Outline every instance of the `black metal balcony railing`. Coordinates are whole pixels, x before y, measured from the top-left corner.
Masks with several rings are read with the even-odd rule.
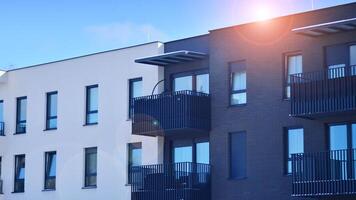
[[[0,136],[5,136],[5,123],[4,122],[0,122]]]
[[[342,67],[331,69],[326,69],[322,71],[297,74],[290,76],[291,86],[291,115],[297,117],[316,118],[328,114],[334,114],[342,112],[347,112],[356,111],[356,66],[349,66],[347,67]]]
[[[208,132],[210,129],[210,95],[203,93],[191,91],[177,91],[179,92],[166,93],[135,98],[133,101],[133,109],[132,134],[157,136],[166,134],[170,132],[180,132],[193,133],[194,131],[201,132]]]
[[[191,163],[187,162],[188,163],[161,164],[132,167],[130,177],[131,175],[131,199],[134,200],[210,200],[210,165],[206,164]]]
[[[338,150],[332,151],[311,153],[293,154],[292,157],[292,169],[293,185],[292,196],[322,196],[345,195],[356,195],[356,149],[348,149],[346,150]]]
[[[0,179],[0,194],[3,194],[3,180]]]

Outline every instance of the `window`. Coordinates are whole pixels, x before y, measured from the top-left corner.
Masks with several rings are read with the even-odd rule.
[[[52,152],[46,152],[45,155],[45,178],[44,189],[47,190],[55,190],[56,188],[56,152],[54,151]]]
[[[210,162],[209,155],[210,157],[210,151],[209,142],[198,142],[200,143],[196,143],[196,162],[198,163],[209,164]]]
[[[14,187],[14,191],[15,193],[19,193],[24,192],[25,178],[25,155],[16,155],[15,158],[15,170]]]
[[[203,93],[209,94],[209,75],[206,70],[201,70],[197,71],[188,73],[183,73],[177,74],[173,76],[173,90],[174,92],[187,90],[190,91],[202,92]]]
[[[287,142],[286,147],[286,164],[285,173],[287,174],[291,174],[292,172],[292,154],[303,153],[304,151],[304,129],[302,128],[288,128],[286,132],[287,136],[286,141]]]
[[[287,55],[286,58],[286,66],[285,73],[286,71],[285,78],[285,90],[284,95],[286,99],[289,99],[291,95],[290,87],[291,81],[290,75],[294,75],[298,76],[301,72],[302,74],[302,55],[298,54],[294,54],[296,55]]]
[[[99,123],[98,122],[98,85],[94,85],[90,86],[87,86],[86,89],[86,125],[95,124]]]
[[[354,75],[352,76],[356,75],[356,45],[351,45],[349,50],[350,52],[350,65],[351,75]]]
[[[142,96],[142,78],[136,78],[134,79],[130,79],[129,82],[129,118],[131,118],[133,114],[134,105],[132,104],[134,103],[133,100],[134,98]]]
[[[16,120],[16,134],[26,133],[26,121],[27,103],[27,97],[20,97],[18,98],[17,99],[17,103]]]
[[[233,179],[242,179],[246,177],[247,176],[246,171],[246,163],[247,161],[246,148],[247,139],[246,132],[239,132],[235,133],[230,133],[230,145],[229,143],[230,151],[230,178]]]
[[[142,165],[142,144],[140,143],[132,143],[128,145],[129,154],[128,165],[128,170],[129,174],[128,181],[130,183],[132,183],[132,178],[130,177],[134,177],[134,176],[136,172],[134,168],[131,167],[133,167]]]
[[[3,100],[0,100],[0,136],[4,136],[5,134],[5,128],[3,114]]]
[[[230,93],[230,105],[242,105],[247,103],[247,80],[246,75],[247,77],[246,70],[246,65],[245,61],[239,61],[241,62],[236,62],[230,63],[230,86],[231,90]]]
[[[46,116],[46,129],[48,130],[52,129],[56,129],[57,127],[57,92],[51,92],[47,93],[47,98],[46,96],[47,101]]]
[[[95,147],[91,147],[93,148],[86,148],[85,151],[85,187],[95,187],[97,184],[97,148]]]

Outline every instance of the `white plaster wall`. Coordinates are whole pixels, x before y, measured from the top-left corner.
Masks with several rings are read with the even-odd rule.
[[[142,57],[163,53],[163,45],[157,42],[142,45],[49,64],[7,72],[2,78],[6,83],[0,83],[0,99],[4,100],[5,137],[0,137],[0,155],[2,159],[2,177],[4,184],[4,195],[0,195],[0,199],[9,200],[91,200],[105,199],[130,200],[130,187],[126,185],[127,181],[127,143],[134,142],[142,142],[143,164],[150,164],[161,163],[163,158],[163,140],[159,138],[138,136],[131,135],[131,123],[128,119],[128,80],[132,78],[143,77],[143,89],[144,95],[149,95],[157,82],[163,78],[163,68],[134,63],[134,59]],[[98,147],[97,189],[82,189],[84,182],[84,151],[85,147]],[[85,118],[85,86],[99,84],[99,125],[84,126]],[[57,181],[56,191],[42,191],[44,182],[44,152],[57,150]],[[58,91],[58,130],[44,131],[45,125],[46,92]],[[25,192],[13,194],[14,166],[14,158],[15,154],[26,154]],[[15,135],[16,97],[27,96],[27,133],[22,135]]]

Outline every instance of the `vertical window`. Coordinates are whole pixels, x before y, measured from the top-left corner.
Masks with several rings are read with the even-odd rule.
[[[85,187],[95,187],[97,184],[97,148],[95,147],[91,147],[93,148],[86,148],[85,151]]]
[[[98,85],[93,85],[91,86],[87,86],[86,89],[86,124],[88,125],[93,124],[97,124],[98,122]]]
[[[230,63],[230,89],[231,87],[230,96],[230,105],[237,105],[246,104],[247,102],[247,84],[246,75],[247,77],[246,70],[246,65],[245,61],[240,61],[242,62],[238,62]]]
[[[46,152],[45,155],[45,178],[44,189],[47,190],[55,190],[56,188],[56,153],[55,151],[53,152]]]
[[[290,76],[293,75],[297,75],[298,77],[298,74],[302,73],[302,55],[298,54],[299,55],[288,55],[286,56],[285,79],[285,90],[284,95],[286,99],[289,99],[291,94],[290,89],[291,80]]]
[[[134,98],[142,96],[143,92],[142,91],[142,78],[136,78],[134,79],[130,79],[129,82],[129,118],[131,118],[133,114],[133,100]]]
[[[246,171],[246,166],[247,158],[246,151],[247,145],[246,147],[247,139],[246,132],[239,132],[235,133],[230,133],[230,145],[229,143],[230,149],[230,178],[233,179],[241,179],[246,177],[247,176]]]
[[[27,101],[27,97],[20,97],[18,98],[17,99],[17,103],[16,120],[16,134],[26,133],[26,123]]]
[[[356,45],[351,45],[350,48],[350,57],[349,55],[350,59],[350,65],[351,75],[356,75]]]
[[[3,105],[3,100],[0,100],[0,136],[4,136],[5,134],[5,127],[3,115],[3,108],[4,110]]]
[[[201,92],[204,93],[209,94],[209,74],[200,74],[196,76],[196,90],[197,92]]]
[[[294,154],[300,153],[304,153],[304,129],[302,128],[289,128],[291,129],[287,129],[286,135],[287,133],[286,143],[287,141],[286,148],[286,171],[285,169],[286,174],[291,174],[292,172],[292,159],[291,155]]]
[[[135,173],[135,171],[133,167],[142,165],[142,144],[140,143],[132,143],[128,145],[129,154],[128,165],[128,169],[129,173],[128,182],[131,183],[132,183],[132,178],[130,177],[133,177]]]
[[[47,130],[52,129],[56,129],[57,127],[57,92],[51,92],[47,93],[47,98],[46,96],[47,101],[46,112],[46,128]]]
[[[17,193],[24,192],[25,178],[25,155],[16,155],[15,158],[15,170],[14,187],[14,192]]]
[[[210,162],[209,155],[210,157],[210,147],[209,142],[198,142],[200,143],[196,143],[196,162],[198,163],[209,164]]]

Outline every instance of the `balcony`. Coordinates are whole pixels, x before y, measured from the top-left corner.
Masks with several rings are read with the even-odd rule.
[[[175,163],[173,164],[166,164],[148,165],[132,167],[130,171],[131,187],[131,199],[134,200],[203,200],[210,200],[210,165],[206,164],[190,163]]]
[[[164,136],[172,134],[208,134],[210,127],[210,95],[208,94],[191,91],[177,91],[179,92],[166,93],[135,98],[133,101],[133,111],[132,130],[132,134],[154,136]]]
[[[333,115],[344,114],[354,114],[356,110],[356,66],[350,66],[346,67],[342,67],[330,69],[326,69],[321,71],[297,74],[290,76],[291,84],[291,116],[298,117],[315,119]]]
[[[292,196],[301,197],[319,197],[323,196],[327,197],[334,196],[356,195],[356,149],[349,149],[345,150],[341,150],[322,152],[310,153],[296,154],[292,155],[292,175],[293,183]]]
[[[5,136],[5,123],[4,122],[0,122],[0,136]]]

